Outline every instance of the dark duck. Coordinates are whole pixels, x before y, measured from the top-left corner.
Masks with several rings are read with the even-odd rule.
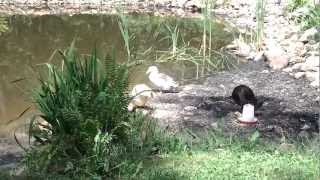
[[[240,106],[242,110],[245,104],[250,104],[254,106],[255,110],[259,109],[262,105],[263,103],[262,101],[258,101],[253,92],[252,89],[245,85],[240,85],[236,87],[235,87],[232,93],[232,98],[234,102]]]

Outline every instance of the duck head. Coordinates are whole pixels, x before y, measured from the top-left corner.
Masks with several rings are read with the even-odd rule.
[[[159,71],[157,67],[155,66],[150,66],[147,71],[146,74],[150,74],[150,73],[154,72],[158,73]]]

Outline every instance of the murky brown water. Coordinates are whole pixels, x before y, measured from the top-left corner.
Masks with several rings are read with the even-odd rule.
[[[112,52],[112,46],[116,49],[118,59],[123,62],[126,58],[126,53],[122,37],[118,25],[117,16],[78,15],[76,16],[12,16],[7,18],[8,29],[0,35],[0,136],[11,134],[11,130],[24,123],[32,113],[30,111],[17,120],[18,115],[32,104],[31,97],[31,89],[37,85],[37,71],[44,66],[38,65],[49,61],[59,65],[60,57],[57,51],[59,49],[64,49],[69,46],[73,39],[75,39],[76,47],[81,54],[89,54],[93,47],[97,47],[98,51],[101,56]],[[146,15],[132,15],[128,17],[128,22],[129,29],[134,38],[131,42],[132,51],[137,59],[144,58],[145,62],[141,65],[137,66],[131,70],[130,82],[131,84],[148,82],[145,73],[147,67],[153,63],[155,57],[157,56],[154,50],[168,50],[171,44],[164,38],[168,35],[168,30],[165,25],[173,27],[178,24],[180,35],[186,42],[190,41],[195,47],[200,47],[201,43],[202,33],[201,23],[199,20],[167,18],[163,18]],[[179,64],[173,63],[165,63],[160,65],[161,70],[173,76],[179,80],[191,78],[195,76],[192,65],[183,70]],[[232,36],[223,31],[224,26],[221,24],[215,24],[213,34],[213,47],[218,48],[222,46],[227,42],[231,40]],[[149,56],[142,56],[140,55],[152,46],[152,50]]]

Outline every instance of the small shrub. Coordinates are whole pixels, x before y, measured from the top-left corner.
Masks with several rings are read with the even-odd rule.
[[[308,1],[309,0],[294,0],[290,1],[290,2],[287,8],[289,12],[291,12],[297,9],[306,5],[307,5]]]
[[[303,16],[301,22],[304,29],[307,29],[313,27],[320,27],[320,5],[318,5],[314,7],[310,7],[309,12],[309,13]]]
[[[128,81],[127,70],[127,66],[116,64],[114,56],[105,58],[104,62],[99,61],[95,49],[90,56],[76,56],[73,46],[66,51],[60,53],[63,58],[63,62],[61,68],[47,63],[48,73],[47,78],[40,78],[40,87],[35,91],[34,96],[35,103],[38,109],[41,113],[40,117],[42,122],[39,125],[39,117],[35,117],[31,122],[30,129],[30,136],[34,137],[38,146],[31,149],[27,156],[25,161],[29,170],[33,173],[43,173],[54,172],[59,174],[63,173],[72,176],[76,175],[104,177],[118,164],[112,160],[114,148],[112,146],[118,145],[120,147],[125,146],[128,141],[129,127],[129,115],[127,111],[127,106],[129,99],[127,92]]]

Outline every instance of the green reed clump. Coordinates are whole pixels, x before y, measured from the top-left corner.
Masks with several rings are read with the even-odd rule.
[[[130,41],[135,38],[134,37],[133,35],[130,35],[129,31],[128,22],[128,18],[122,13],[120,13],[118,21],[119,28],[123,39],[127,54],[128,57],[127,58],[128,63],[130,62],[132,54],[131,55],[131,50]]]
[[[265,0],[257,0],[256,7],[257,26],[256,33],[256,45],[259,50],[260,48],[261,50],[264,36],[263,30],[264,32],[264,25],[265,7],[266,3]]]
[[[9,30],[8,23],[6,19],[6,17],[0,16],[0,35],[8,31]]]
[[[107,175],[116,166],[118,162],[111,159],[116,159],[116,155],[113,156],[114,147],[121,147],[126,145],[129,140],[129,115],[127,111],[127,106],[129,99],[127,92],[128,83],[127,66],[116,64],[115,60],[115,56],[107,56],[103,62],[98,60],[96,50],[93,50],[90,56],[77,56],[73,46],[64,52],[60,52],[63,59],[61,68],[47,63],[48,75],[44,78],[40,77],[40,87],[35,90],[34,95],[34,100],[37,107],[41,114],[40,116],[35,116],[30,125],[30,136],[33,137],[38,145],[30,150],[25,161],[29,170],[32,173],[46,173],[50,172],[68,174],[72,176],[77,174],[103,176]]]

